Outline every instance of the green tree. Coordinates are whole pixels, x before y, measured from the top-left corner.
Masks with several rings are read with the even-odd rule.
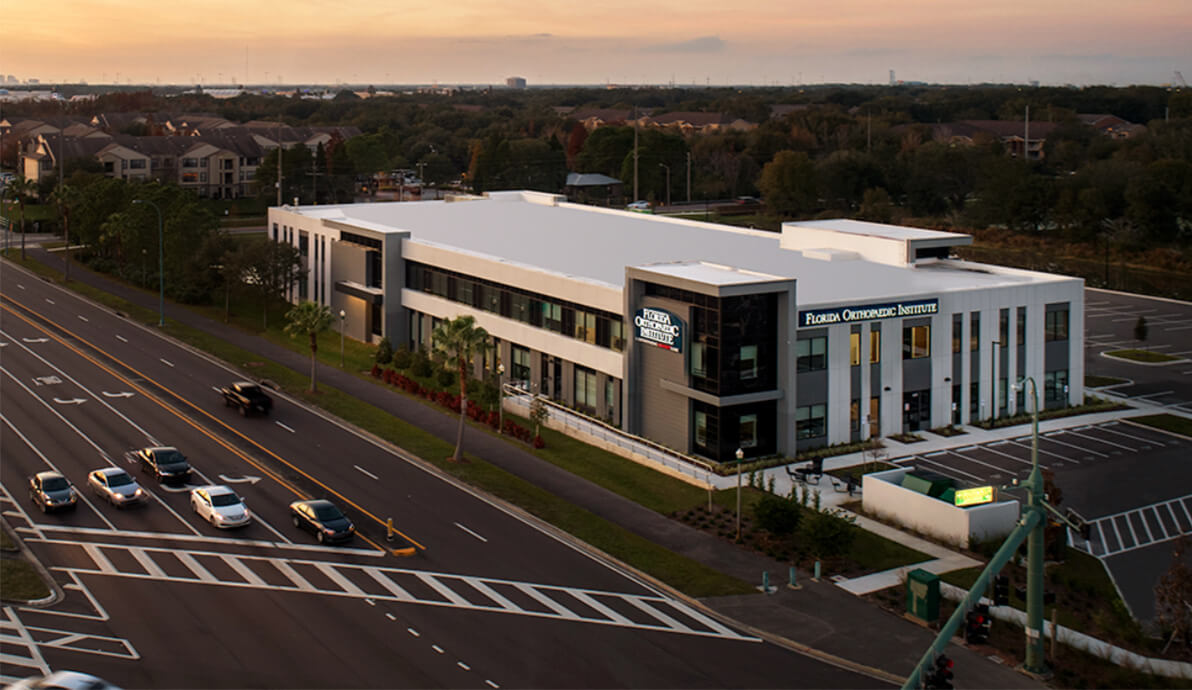
[[[619,176],[626,156],[632,154],[634,135],[632,127],[600,127],[585,138],[582,148],[574,159],[577,172],[600,173],[614,177]]]
[[[317,393],[317,362],[318,336],[329,328],[333,320],[333,316],[329,307],[309,301],[304,301],[290,309],[286,315],[287,322],[283,330],[293,337],[301,335],[308,335],[311,353],[311,376],[310,393]]]
[[[52,198],[58,206],[63,230],[63,236],[65,244],[64,251],[64,258],[65,264],[64,279],[69,282],[71,250],[71,241],[69,233],[69,223],[70,211],[79,201],[80,195],[77,189],[67,183],[56,187]]]
[[[20,214],[20,224],[21,242],[20,249],[22,262],[25,261],[26,255],[25,224],[25,204],[26,200],[36,189],[36,185],[31,181],[19,175],[9,182],[7,186],[9,191],[13,196],[17,202]]]
[[[456,365],[458,369],[460,389],[460,415],[456,445],[453,457],[456,462],[461,461],[464,423],[467,413],[467,389],[468,373],[467,368],[474,356],[483,355],[489,346],[489,334],[481,327],[477,326],[473,316],[459,316],[453,319],[441,321],[433,331],[432,338],[434,352],[444,358],[448,365]]]
[[[814,165],[805,152],[781,151],[763,168],[758,185],[767,205],[774,213],[784,216],[793,216],[810,212],[814,209],[816,201],[816,182]]]
[[[766,493],[754,507],[754,514],[759,526],[777,536],[784,536],[794,533],[799,524],[802,513],[799,505],[793,500]]]

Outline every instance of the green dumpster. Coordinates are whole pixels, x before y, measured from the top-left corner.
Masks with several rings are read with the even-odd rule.
[[[923,569],[915,569],[907,574],[907,613],[927,623],[938,622],[940,609],[940,577]]]

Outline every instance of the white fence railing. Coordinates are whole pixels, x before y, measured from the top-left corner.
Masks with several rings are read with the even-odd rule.
[[[666,447],[648,439],[628,433],[607,423],[566,407],[544,397],[531,394],[516,384],[505,384],[503,388],[505,402],[518,407],[520,412],[528,417],[533,398],[538,397],[549,411],[546,425],[574,437],[582,435],[598,440],[619,454],[644,464],[652,464],[667,469],[681,478],[704,488],[715,486],[718,475],[714,472],[712,463]]]

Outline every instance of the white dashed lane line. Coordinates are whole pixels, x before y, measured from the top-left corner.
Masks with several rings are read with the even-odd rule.
[[[354,468],[358,470],[358,471],[374,480],[378,480],[379,478],[378,476],[366,470],[358,465],[354,465]]]
[[[163,358],[159,358],[159,362],[160,361],[170,367],[174,367],[175,365],[167,360]]]
[[[115,337],[119,340],[126,343],[128,342],[128,340],[122,336],[118,334]]]
[[[275,421],[275,424],[282,428],[291,433],[296,433],[294,429],[279,421]]]

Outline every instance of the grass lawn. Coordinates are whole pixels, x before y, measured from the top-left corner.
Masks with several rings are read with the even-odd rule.
[[[1150,426],[1167,431],[1192,437],[1192,420],[1167,413],[1150,415],[1130,418],[1129,421],[1138,423]]]
[[[42,580],[39,573],[28,561],[18,558],[1,558],[0,563],[0,580],[3,584],[2,591],[2,598],[6,601],[26,601],[40,599],[50,595],[50,590]]]
[[[17,549],[16,543],[11,538],[6,530],[0,528],[0,550],[9,551],[13,551]]]
[[[1126,383],[1126,379],[1114,377],[1094,375],[1085,375],[1085,386],[1088,388],[1094,388],[1121,384]]]
[[[1136,361],[1146,363],[1161,363],[1177,361],[1179,358],[1163,353],[1148,350],[1130,349],[1124,349],[1115,351],[1105,352],[1108,356]]]

